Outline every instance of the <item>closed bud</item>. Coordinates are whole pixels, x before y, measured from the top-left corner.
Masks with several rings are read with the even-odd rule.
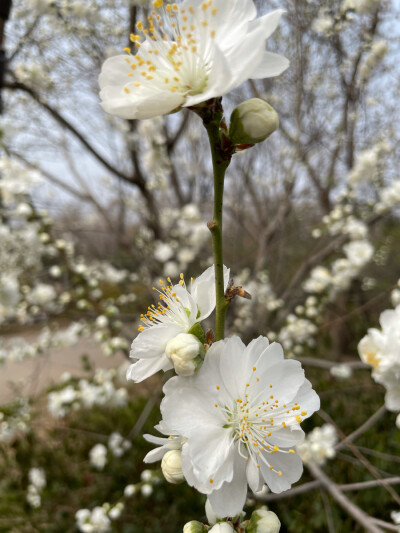
[[[278,533],[280,529],[281,524],[276,514],[270,511],[263,509],[258,509],[260,510],[254,511],[248,524],[246,528],[246,533]]]
[[[161,468],[164,476],[169,483],[178,484],[184,481],[184,476],[182,471],[181,462],[181,450],[169,450],[164,456],[161,462]]]
[[[229,135],[231,142],[235,145],[255,144],[263,141],[273,133],[279,126],[279,117],[275,110],[265,101],[257,98],[252,98],[240,104],[232,112],[230,124]]]
[[[191,334],[181,333],[168,342],[166,348],[166,354],[173,364],[177,374],[181,376],[192,376],[200,367],[204,358],[204,347],[197,337]]]
[[[183,529],[183,533],[206,533],[207,531],[204,525],[201,523],[197,521],[192,521],[190,522],[185,524]]]

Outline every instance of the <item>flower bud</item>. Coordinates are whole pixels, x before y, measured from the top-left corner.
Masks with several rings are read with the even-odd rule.
[[[246,533],[278,533],[280,529],[281,524],[276,514],[270,511],[263,509],[258,509],[260,510],[254,511],[249,522],[246,528]]]
[[[184,528],[183,529],[183,533],[206,533],[206,529],[203,524],[197,521],[192,521],[190,522],[185,524]]]
[[[231,533],[235,532],[233,527],[230,523],[226,522],[221,522],[223,523],[218,523],[213,526],[209,531],[209,533]]]
[[[182,470],[181,463],[181,450],[169,450],[164,456],[161,462],[161,468],[164,476],[169,483],[178,484],[185,480]]]
[[[193,335],[185,333],[181,333],[168,342],[166,348],[166,354],[173,364],[177,374],[181,376],[189,376],[193,375],[202,363],[204,355],[204,347],[197,337]]]
[[[265,101],[257,98],[252,98],[240,104],[236,107],[232,113],[229,132],[229,136],[232,143],[236,145],[255,144],[263,141],[273,133],[279,126],[279,117],[275,110]]]

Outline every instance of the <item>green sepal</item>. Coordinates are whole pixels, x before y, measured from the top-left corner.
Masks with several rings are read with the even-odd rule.
[[[197,322],[189,329],[187,333],[196,336],[202,344],[205,344],[206,342],[205,335],[200,323],[198,322]]]

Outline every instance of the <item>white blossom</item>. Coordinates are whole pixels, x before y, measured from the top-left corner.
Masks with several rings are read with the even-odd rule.
[[[374,249],[372,245],[369,241],[363,240],[359,240],[357,241],[353,241],[345,245],[343,249],[347,257],[351,264],[358,268],[362,268],[369,262],[373,255]]]
[[[97,444],[90,450],[89,454],[90,462],[92,466],[99,470],[103,470],[103,469],[107,462],[107,448],[102,444]]]
[[[400,305],[393,310],[387,310],[380,314],[380,318],[381,330],[373,328],[369,329],[367,334],[360,342],[358,346],[359,355],[364,363],[371,365],[373,369],[372,376],[375,381],[383,385],[386,389],[385,404],[386,408],[391,411],[400,411]]]
[[[167,343],[182,333],[189,333],[195,325],[209,316],[215,308],[215,288],[214,265],[196,279],[192,281],[189,291],[186,287],[182,273],[180,283],[175,286],[162,284],[158,307],[152,306],[142,318],[142,324],[139,328],[140,333],[132,342],[130,357],[139,360],[128,369],[127,378],[139,382],[161,370],[165,371],[173,368],[173,364],[167,356],[166,351]],[[229,278],[229,271],[224,267],[225,288]]]
[[[288,61],[283,57],[265,50],[265,42],[276,28],[283,11],[278,10],[256,19],[257,12],[253,0],[212,0],[206,3],[184,0],[179,6],[175,4],[163,6],[163,0],[154,0],[154,8],[162,12],[163,24],[159,24],[156,14],[151,15],[148,31],[140,21],[137,26],[140,35],[131,35],[131,41],[139,49],[135,55],[128,49],[128,54],[111,57],[104,63],[99,80],[103,110],[122,118],[133,119],[145,119],[169,113],[180,107],[193,106],[214,97],[222,96],[250,78],[265,78],[280,75],[288,66]],[[191,27],[190,36],[184,30]]]
[[[297,445],[296,449],[302,460],[306,463],[314,462],[319,465],[325,464],[326,460],[335,457],[336,454],[335,449],[335,445],[337,444],[338,438],[336,431],[333,425],[329,424],[325,424],[321,427],[316,427],[309,433],[307,435],[304,441]]]
[[[137,490],[135,485],[131,484],[129,485],[127,485],[124,490],[124,496],[125,498],[129,498],[135,494]]]
[[[170,245],[166,243],[162,243],[160,242],[156,244],[156,245],[154,253],[154,257],[159,261],[163,263],[167,262],[173,255],[174,253]]]
[[[292,447],[303,439],[304,435],[299,423],[319,408],[319,399],[304,376],[300,363],[292,360],[284,360],[282,348],[277,344],[270,344],[264,336],[251,342],[247,348],[237,336],[214,343],[208,351],[203,365],[193,377],[176,377],[169,380],[164,387],[165,397],[160,405],[165,427],[175,428],[182,440],[182,470],[187,482],[201,492],[208,495],[212,507],[219,517],[234,516],[240,513],[245,502],[248,482],[252,491],[259,491],[266,482],[271,490],[278,493],[288,489],[300,477],[302,470],[301,460]],[[175,444],[179,443],[179,437],[175,435]],[[154,452],[162,454],[162,448]],[[164,438],[160,443],[165,447]]]
[[[111,529],[111,522],[106,513],[103,507],[98,506],[91,511],[87,509],[81,509],[75,514],[76,524],[79,530],[83,533],[108,533]]]
[[[341,380],[349,379],[352,375],[352,369],[348,364],[344,363],[330,367],[330,374],[334,377],[338,379],[343,379]]]
[[[131,442],[118,433],[119,432],[113,432],[110,436],[108,440],[108,447],[113,455],[116,457],[121,457],[125,452],[131,448]]]
[[[144,484],[143,484],[140,490],[141,490],[141,494],[145,497],[149,497],[151,496],[153,492],[153,488],[151,484],[146,483]]]

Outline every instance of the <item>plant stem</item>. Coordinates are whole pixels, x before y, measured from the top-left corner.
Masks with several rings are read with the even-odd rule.
[[[230,148],[224,149],[221,142],[220,128],[220,124],[222,117],[222,108],[215,109],[220,105],[220,101],[215,102],[214,112],[211,117],[203,117],[203,122],[208,134],[212,157],[214,184],[214,207],[213,220],[207,224],[211,232],[212,238],[215,272],[216,304],[216,321],[215,334],[216,340],[224,339],[225,319],[226,311],[229,304],[226,300],[225,294],[223,264],[223,239],[222,235],[223,225],[223,208],[224,180],[226,171],[230,163],[232,155]]]

